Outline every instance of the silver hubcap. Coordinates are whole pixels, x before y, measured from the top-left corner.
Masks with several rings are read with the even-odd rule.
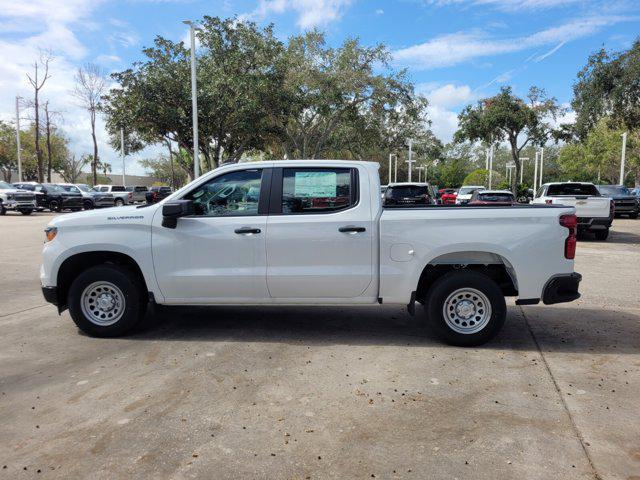
[[[477,333],[485,327],[490,320],[492,311],[490,303],[485,295],[480,291],[470,287],[466,287],[452,292],[447,298],[444,303],[443,310],[443,315],[448,327],[458,333],[467,334]]]
[[[119,288],[110,282],[102,281],[92,283],[86,287],[82,294],[81,305],[82,312],[87,319],[93,323],[100,326],[108,326],[114,324],[122,317],[125,307],[125,303],[124,296]]]

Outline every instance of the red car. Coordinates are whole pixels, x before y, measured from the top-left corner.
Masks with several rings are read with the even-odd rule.
[[[473,193],[468,205],[473,206],[489,205],[496,206],[511,206],[517,203],[515,198],[512,192],[504,190],[478,190]]]
[[[454,205],[456,200],[457,194],[457,190],[452,188],[444,188],[439,190],[440,198],[442,204],[447,205]]]

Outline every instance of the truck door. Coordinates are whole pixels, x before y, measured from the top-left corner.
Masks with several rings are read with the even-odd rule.
[[[373,269],[373,226],[370,202],[360,200],[359,172],[357,168],[310,167],[293,167],[289,168],[275,168],[273,172],[270,202],[270,212],[267,225],[267,285],[272,298],[292,299],[351,298],[361,296],[372,281]]]
[[[197,187],[182,198],[192,200],[195,208],[195,215],[180,218],[175,229],[161,227],[162,215],[160,210],[153,219],[152,246],[155,273],[161,292],[169,302],[233,303],[249,301],[261,302],[269,299],[266,284],[266,251],[265,244],[268,192],[268,179],[272,170],[254,168],[224,173]]]

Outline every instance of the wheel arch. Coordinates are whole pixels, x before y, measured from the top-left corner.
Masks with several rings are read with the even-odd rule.
[[[518,296],[518,283],[515,269],[511,262],[501,253],[488,250],[474,250],[457,250],[439,254],[426,262],[416,283],[416,298],[420,301],[424,300],[430,287],[439,278],[449,272],[459,270],[471,270],[483,273],[495,281],[503,292],[504,296]]]
[[[132,273],[140,284],[146,295],[149,290],[148,285],[137,261],[128,254],[116,251],[108,250],[91,251],[76,253],[70,256],[63,261],[57,271],[56,280],[59,312],[65,310],[68,306],[68,297],[69,289],[73,281],[80,273],[96,265],[113,264],[123,266],[131,270]]]

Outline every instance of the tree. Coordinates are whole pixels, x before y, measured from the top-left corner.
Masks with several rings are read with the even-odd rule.
[[[515,173],[512,177],[511,189],[516,195],[521,166],[520,153],[528,144],[543,145],[550,136],[553,130],[550,122],[555,119],[557,115],[561,110],[555,98],[548,97],[543,89],[531,87],[528,93],[526,102],[513,94],[511,87],[503,87],[498,95],[478,102],[476,106],[467,106],[459,115],[459,129],[455,135],[456,140],[483,141],[489,142],[506,141],[510,147],[511,159],[515,165]]]
[[[49,64],[53,57],[51,51],[41,51],[39,59],[34,62],[34,73],[33,77],[27,74],[28,79],[34,90],[34,101],[33,103],[35,115],[35,134],[34,143],[37,160],[37,173],[39,182],[44,182],[44,164],[40,142],[40,129],[39,106],[39,97],[40,91],[44,86],[46,82],[50,77],[49,72]],[[40,70],[44,70],[44,74],[40,75]]]
[[[77,183],[82,173],[82,170],[90,161],[87,155],[84,155],[78,160],[75,155],[68,155],[61,163],[58,172],[67,183]]]
[[[619,179],[621,148],[621,136],[622,130],[610,128],[611,121],[605,117],[600,120],[589,132],[583,142],[567,144],[561,149],[558,161],[560,169],[564,176],[576,181],[592,181],[598,183],[610,183],[617,184]],[[640,144],[638,135],[635,131],[628,139],[627,148],[636,155],[628,155],[627,168],[635,172],[635,179],[640,178],[640,160],[637,153]]]
[[[617,128],[633,130],[640,129],[640,39],[639,37],[628,51],[610,53],[603,49],[591,55],[582,70],[578,73],[577,80],[573,86],[574,96],[571,106],[576,113],[575,131],[580,139],[585,139],[590,131],[595,128],[601,119],[607,118],[613,128]]]
[[[463,180],[462,185],[483,185],[488,187],[489,171],[485,169],[476,169],[467,175]],[[504,176],[499,173],[495,171],[492,171],[492,182],[493,188],[494,186],[504,182]]]
[[[201,46],[197,52],[199,148],[207,168],[214,168],[221,163],[238,161],[244,152],[251,149],[265,149],[267,144],[277,132],[274,118],[280,115],[284,106],[282,83],[283,72],[279,61],[283,46],[273,35],[272,26],[261,30],[252,22],[239,22],[236,18],[222,20],[215,17],[204,17],[197,34]],[[132,152],[148,143],[175,142],[183,151],[192,152],[192,136],[189,50],[183,45],[157,36],[153,47],[144,50],[145,61],[137,62],[129,69],[112,75],[119,85],[107,94],[104,109],[107,116],[107,128],[112,138],[118,136],[121,125],[127,125],[125,142]],[[113,144],[120,145],[118,139]]]
[[[0,171],[2,171],[4,181],[11,182],[12,172],[17,166],[16,134],[15,129],[12,125],[1,120],[0,121]]]
[[[163,183],[170,185],[173,189],[183,185],[187,182],[187,174],[182,169],[172,170],[171,162],[168,156],[161,155],[153,159],[145,159],[140,161],[140,165],[144,167],[148,175],[156,178]]]
[[[106,83],[104,74],[99,66],[89,63],[83,67],[79,68],[75,77],[75,87],[73,94],[82,106],[89,114],[91,126],[91,132],[93,144],[93,153],[92,170],[94,185],[97,181],[97,174],[99,159],[98,147],[96,133],[96,119],[101,99],[106,89]]]

